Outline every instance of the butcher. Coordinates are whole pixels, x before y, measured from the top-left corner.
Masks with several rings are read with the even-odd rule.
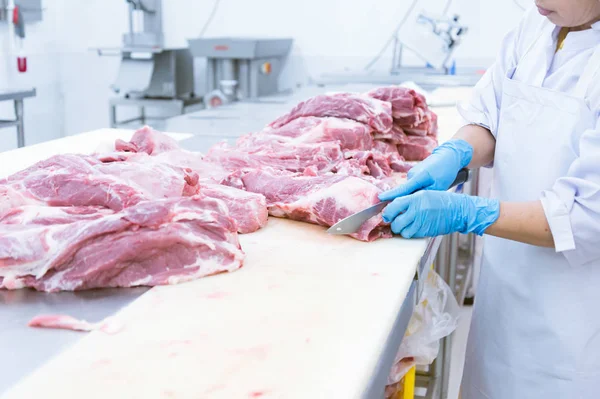
[[[462,386],[462,399],[563,398],[597,399],[600,394],[600,10],[600,0],[537,0],[536,6],[527,12],[519,26],[506,36],[496,61],[476,86],[471,100],[458,108],[466,122],[452,140],[441,145],[423,162],[410,171],[407,183],[380,195],[380,200],[394,200],[383,212],[384,221],[391,223],[393,232],[407,238],[439,236],[456,232],[485,235],[484,257],[468,343]],[[446,191],[460,169],[494,165],[491,198],[463,195]]]

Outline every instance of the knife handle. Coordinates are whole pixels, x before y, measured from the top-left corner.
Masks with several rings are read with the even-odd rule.
[[[452,188],[468,181],[470,176],[470,172],[468,169],[464,168],[458,172],[457,176],[449,188]]]

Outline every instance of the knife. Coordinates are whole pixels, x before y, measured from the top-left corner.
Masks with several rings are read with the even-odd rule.
[[[337,235],[345,235],[357,232],[366,221],[380,213],[391,201],[382,201],[377,204],[351,215],[339,221],[328,229],[326,233]],[[458,173],[456,178],[449,188],[452,188],[469,180],[469,169],[461,169]]]

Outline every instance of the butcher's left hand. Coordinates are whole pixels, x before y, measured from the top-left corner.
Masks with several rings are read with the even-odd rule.
[[[410,195],[397,198],[383,210],[383,220],[391,225],[391,229],[395,234],[399,234],[406,238],[418,238],[444,235],[456,232],[465,233],[473,232],[480,235],[499,218],[500,205],[498,200],[440,191],[423,190]]]

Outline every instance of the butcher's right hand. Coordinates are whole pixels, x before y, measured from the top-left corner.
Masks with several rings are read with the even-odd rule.
[[[459,171],[470,163],[473,155],[473,147],[467,142],[463,140],[451,140],[439,146],[435,149],[430,156],[418,164],[409,171],[407,176],[408,178],[407,182],[391,190],[381,193],[378,198],[382,201],[389,201],[393,199],[411,194],[419,190],[438,190],[443,191],[448,190],[456,178]]]

